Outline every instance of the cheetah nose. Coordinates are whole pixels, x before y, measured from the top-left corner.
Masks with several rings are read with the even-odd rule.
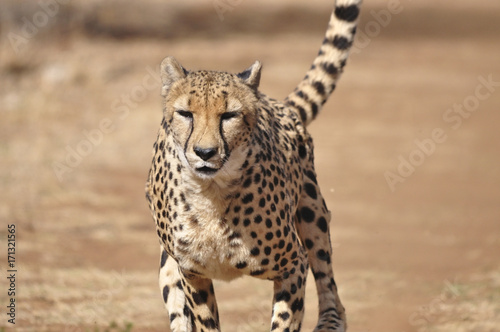
[[[216,154],[217,150],[216,148],[206,148],[194,147],[194,151],[198,157],[199,157],[203,160],[206,161],[208,160]]]

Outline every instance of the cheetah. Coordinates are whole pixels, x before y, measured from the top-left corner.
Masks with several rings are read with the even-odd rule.
[[[316,283],[319,305],[319,318],[314,331],[345,331],[347,327],[344,307],[339,298],[331,264],[330,213],[321,194],[314,167],[313,142],[306,129],[335,88],[344,67],[355,35],[361,0],[337,0],[321,48],[306,76],[282,103],[259,92],[262,64],[258,61],[238,74],[210,71],[188,71],[172,57],[166,57],[161,64],[163,118],[153,150],[153,160],[146,186],[146,195],[160,241],[161,253],[159,283],[170,321],[171,330],[175,332],[202,331],[220,331],[219,317],[212,280],[232,280],[244,275],[272,281],[274,286],[271,331],[300,331],[303,317],[306,276],[310,267]]]

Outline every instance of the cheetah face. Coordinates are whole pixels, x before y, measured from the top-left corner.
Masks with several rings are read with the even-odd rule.
[[[240,168],[245,158],[250,138],[257,119],[257,108],[258,96],[257,89],[260,76],[261,64],[257,62],[245,71],[236,75],[227,73],[206,71],[188,72],[173,58],[167,57],[162,63],[162,70],[161,74],[163,83],[162,94],[164,98],[164,116],[169,126],[182,163],[189,168],[195,176],[207,179],[223,174],[231,173]]]

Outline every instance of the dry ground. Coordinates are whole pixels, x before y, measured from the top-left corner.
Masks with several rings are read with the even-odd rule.
[[[2,11],[0,62],[0,193],[1,249],[0,330],[14,331],[127,331],[165,331],[168,324],[157,286],[158,244],[143,192],[153,142],[161,119],[157,66],[165,55],[174,55],[189,69],[243,70],[257,58],[264,62],[261,90],[274,97],[283,98],[299,81],[315,55],[328,17],[329,1],[314,0],[308,8],[301,2],[242,2],[220,20],[211,2],[198,0],[190,6],[151,0],[152,7],[127,7],[128,2],[71,2],[16,53],[9,39],[9,32],[21,33],[14,23],[16,18],[29,17],[41,9],[33,1],[30,8],[8,7]],[[353,53],[337,91],[310,129],[315,139],[317,168],[322,189],[334,218],[331,226],[337,282],[348,314],[350,332],[458,331],[493,332],[500,327],[500,153],[500,83],[499,4],[484,1],[479,5],[466,1],[400,1],[399,12],[390,15],[390,22],[377,21],[371,10],[389,10],[388,3],[366,0],[357,52]],[[268,331],[272,284],[244,277],[231,283],[216,283],[223,331]],[[7,224],[17,225],[17,304],[16,329],[8,324],[4,309],[8,300],[5,281]],[[309,283],[304,331],[312,331],[317,313],[314,290]],[[141,19],[144,12],[156,19]]]

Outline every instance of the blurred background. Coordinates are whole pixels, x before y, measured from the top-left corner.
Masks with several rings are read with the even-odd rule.
[[[259,58],[264,65],[260,91],[282,100],[304,76],[322,41],[333,1],[265,0],[117,1],[50,0],[32,1],[1,0],[0,7],[0,229],[1,266],[0,331],[167,331],[168,320],[157,285],[158,242],[144,196],[144,185],[151,160],[151,150],[162,117],[158,65],[165,56],[173,55],[188,69],[209,69],[239,72]],[[352,332],[460,331],[495,332],[500,324],[500,129],[500,42],[500,1],[365,0],[356,43],[339,86],[310,130],[315,140],[317,169],[323,193],[333,214],[332,233],[334,271]],[[229,283],[215,283],[223,331],[269,331],[271,308],[271,283],[245,278]],[[7,244],[8,224],[16,224],[17,308],[15,328],[7,322]],[[317,318],[316,295],[309,276],[304,331],[312,331]]]

